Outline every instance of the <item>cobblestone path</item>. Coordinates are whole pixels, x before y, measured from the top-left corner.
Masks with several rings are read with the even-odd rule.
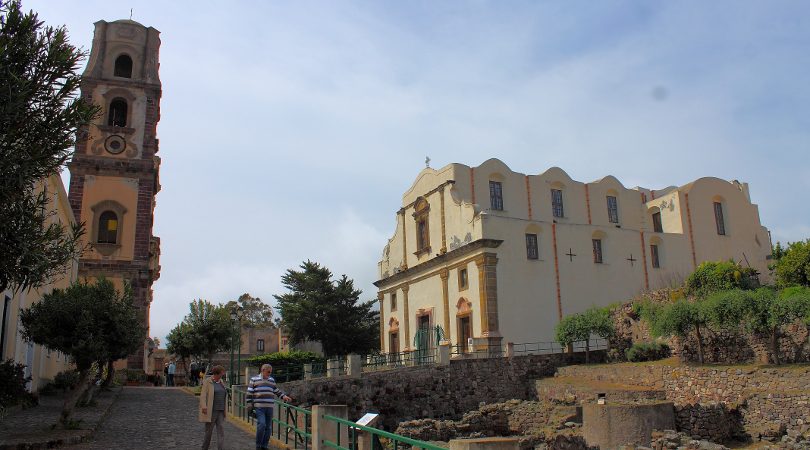
[[[116,403],[112,407],[109,414],[95,434],[93,441],[63,448],[70,449],[97,450],[174,449],[183,450],[201,449],[204,432],[204,425],[197,421],[198,398],[176,388],[161,388],[138,387],[124,389]],[[255,450],[255,436],[226,421],[225,426],[225,450]],[[216,431],[209,449],[216,450]]]

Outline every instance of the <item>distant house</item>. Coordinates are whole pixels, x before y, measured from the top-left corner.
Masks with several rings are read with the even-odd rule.
[[[315,341],[308,341],[291,346],[289,343],[289,336],[284,329],[283,327],[278,329],[279,352],[300,351],[307,351],[315,353],[322,356],[323,352],[322,343]]]

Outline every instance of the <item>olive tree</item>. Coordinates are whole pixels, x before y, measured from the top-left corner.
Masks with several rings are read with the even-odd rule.
[[[80,80],[78,69],[85,54],[69,43],[66,28],[45,27],[34,12],[23,13],[19,0],[0,0],[0,225],[0,292],[8,288],[23,290],[43,285],[61,273],[81,253],[80,238],[84,232],[80,223],[69,227],[54,219],[54,208],[48,208],[53,196],[43,186],[48,177],[58,175],[70,156],[77,130],[83,125],[89,123],[98,111],[96,107],[77,97]]]
[[[94,283],[77,282],[65,289],[56,289],[43,296],[42,300],[21,311],[21,322],[24,337],[30,341],[66,355],[74,362],[79,373],[79,384],[65,398],[60,419],[62,425],[68,425],[74,407],[90,387],[93,363],[107,364],[134,352],[144,341],[145,332],[141,320],[132,304],[132,297],[129,288],[120,293],[109,280],[101,279]]]

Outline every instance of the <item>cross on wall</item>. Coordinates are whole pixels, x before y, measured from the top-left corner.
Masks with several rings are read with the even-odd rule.
[[[637,259],[634,259],[634,258],[631,252],[629,259],[628,257],[627,260],[630,261],[631,265],[631,267],[633,266],[635,261],[637,261]]]
[[[572,253],[572,249],[570,248],[569,247],[569,252],[564,255],[570,256],[569,257],[569,259],[572,263],[574,257],[578,255]]]

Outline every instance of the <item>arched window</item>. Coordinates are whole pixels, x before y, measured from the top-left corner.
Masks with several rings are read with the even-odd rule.
[[[649,209],[649,213],[651,218],[651,220],[653,227],[653,231],[659,233],[663,232],[663,226],[660,209],[658,207],[654,207]]]
[[[132,59],[127,55],[123,54],[118,56],[115,62],[114,71],[114,76],[128,78],[132,78],[132,68],[133,64]]]
[[[123,98],[117,97],[111,101],[109,108],[108,119],[108,126],[127,127],[127,111],[128,107],[127,102]]]
[[[115,212],[111,211],[105,211],[99,216],[97,243],[106,244],[117,244],[118,228],[118,218]]]

